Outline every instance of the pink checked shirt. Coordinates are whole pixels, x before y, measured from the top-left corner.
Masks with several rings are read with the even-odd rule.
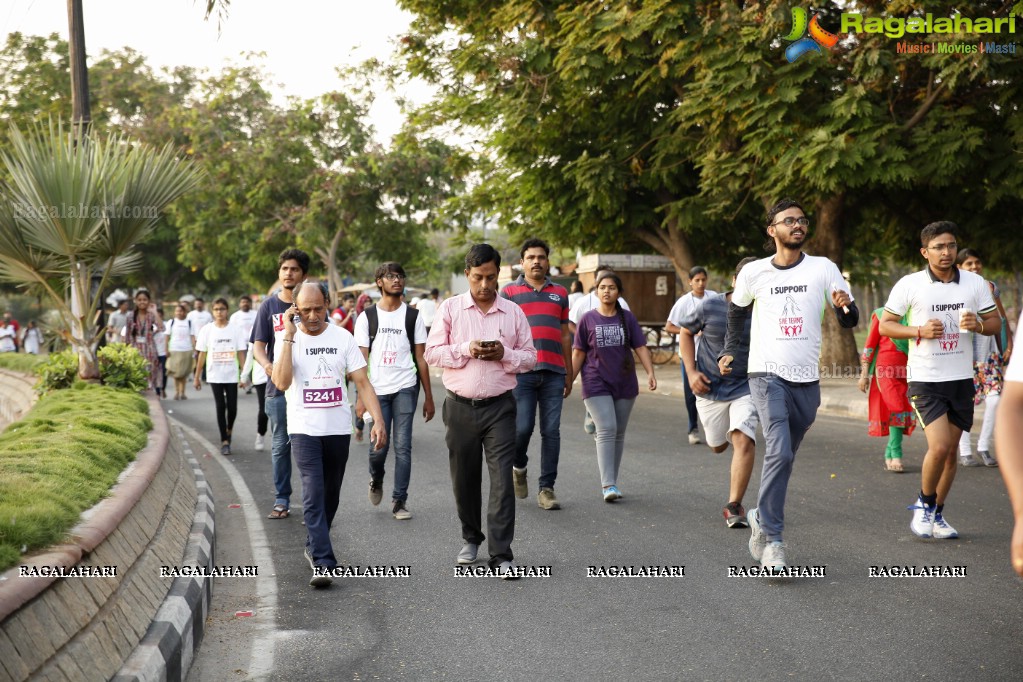
[[[516,374],[533,370],[537,356],[527,318],[519,306],[499,296],[487,313],[480,311],[469,292],[443,300],[439,307],[426,344],[425,357],[429,365],[444,368],[443,383],[447,389],[464,398],[480,399],[498,396],[516,387]],[[499,339],[504,346],[504,358],[499,362],[480,360],[469,356],[470,341]]]

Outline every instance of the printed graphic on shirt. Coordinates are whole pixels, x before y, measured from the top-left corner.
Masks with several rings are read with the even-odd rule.
[[[595,336],[595,345],[598,347],[625,346],[624,330],[619,324],[613,325],[597,325],[594,330]]]
[[[303,382],[302,396],[304,406],[312,408],[323,408],[340,406],[344,398],[341,386],[341,379],[335,371],[334,363],[322,354],[327,351],[332,351],[336,352],[337,348],[306,348],[307,354],[319,354],[318,362],[313,376]]]
[[[809,338],[802,335],[804,320],[800,313],[801,309],[791,294],[785,294],[785,301],[782,312],[782,316],[778,320],[778,324],[784,336],[792,338]],[[801,287],[794,287],[805,290],[805,286]]]

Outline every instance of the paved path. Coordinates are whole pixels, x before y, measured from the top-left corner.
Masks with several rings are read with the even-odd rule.
[[[998,471],[982,468],[961,470],[945,515],[964,536],[958,541],[920,541],[909,534],[907,506],[916,494],[924,442],[919,433],[906,441],[907,475],[882,471],[883,441],[866,437],[864,423],[821,413],[804,442],[789,491],[786,536],[791,564],[827,566],[825,578],[784,581],[728,577],[729,566],[749,566],[748,531],[726,530],[722,517],[729,457],[686,443],[679,395],[643,395],[632,416],[621,480],[626,499],[614,506],[601,501],[592,439],[581,432],[582,402],[575,393],[564,407],[562,460],[557,488],[564,510],[545,513],[532,498],[519,501],[514,548],[519,565],[550,565],[554,577],[510,582],[453,576],[453,559],[460,546],[440,421],[415,424],[413,473],[409,504],[415,518],[396,522],[385,505],[368,504],[365,445],[353,443],[333,537],[341,559],[355,565],[411,565],[411,578],[341,580],[327,592],[310,589],[299,513],[282,522],[264,519],[273,501],[268,452],[253,452],[256,395],[242,396],[234,457],[200,457],[217,501],[218,564],[259,563],[262,589],[252,579],[217,579],[209,629],[191,674],[191,680],[548,679],[946,679],[1007,680],[1023,678],[1023,583],[1012,576],[1007,556],[1012,517]],[[211,397],[207,389],[185,402],[166,401],[172,416],[204,439],[217,440]],[[966,566],[966,578],[883,579],[867,577],[872,565]],[[683,578],[587,578],[587,566],[685,565]],[[664,392],[670,392],[672,369],[663,368]],[[759,448],[752,490],[756,491],[763,448]],[[530,492],[535,496],[536,468],[531,467]],[[253,558],[266,548],[269,566]],[[252,618],[233,615],[251,609]],[[202,442],[192,436],[197,454]]]

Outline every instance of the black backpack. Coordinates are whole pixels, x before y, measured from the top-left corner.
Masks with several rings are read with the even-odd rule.
[[[415,331],[415,325],[418,314],[418,310],[406,304],[405,327],[411,355],[416,372],[417,381],[419,380],[418,367],[415,350],[415,343],[414,339]],[[367,317],[369,336],[369,345],[370,353],[372,353],[373,344],[378,331],[378,315],[376,306],[371,306],[364,310]]]

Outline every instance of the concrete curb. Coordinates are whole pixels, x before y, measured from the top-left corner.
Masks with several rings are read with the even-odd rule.
[[[141,642],[112,680],[116,682],[141,681],[184,680],[205,632],[205,624],[212,596],[213,577],[179,577],[174,579],[168,594]],[[182,560],[181,566],[201,566],[209,568],[214,565],[215,551],[215,507],[211,490],[180,427],[177,431],[179,443],[195,477],[197,498],[194,520]]]

